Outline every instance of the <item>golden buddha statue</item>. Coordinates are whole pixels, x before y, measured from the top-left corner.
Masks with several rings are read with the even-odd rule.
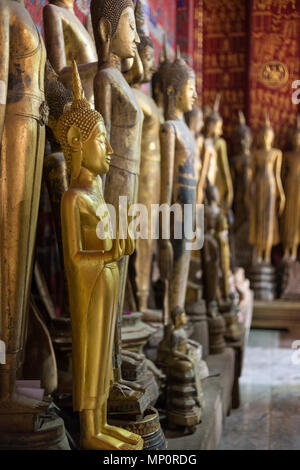
[[[140,437],[122,429],[107,424],[107,403],[112,373],[112,353],[119,285],[119,274],[117,262],[124,254],[131,254],[135,243],[128,232],[126,239],[119,239],[117,215],[116,239],[112,239],[109,221],[109,214],[102,192],[102,181],[99,174],[105,174],[109,169],[110,159],[113,152],[108,141],[102,116],[91,108],[84,96],[75,61],[73,67],[73,101],[71,107],[65,111],[59,120],[58,129],[61,144],[71,177],[69,188],[63,195],[61,208],[64,260],[69,292],[72,328],[73,362],[73,409],[80,412],[81,432],[81,446],[85,449],[142,449],[142,441]],[[100,239],[97,234],[97,226],[103,216],[104,234]]]
[[[138,51],[143,67],[143,80],[134,86],[133,90],[138,103],[143,111],[144,117],[142,132],[141,149],[141,153],[140,176],[137,202],[144,205],[148,210],[150,215],[152,204],[159,204],[160,200],[160,143],[159,139],[160,121],[160,116],[158,108],[153,99],[143,91],[141,85],[145,83],[149,83],[155,70],[154,65],[154,48],[152,40],[145,34],[144,27],[144,17],[140,0],[138,0],[136,7],[136,13],[137,31],[141,41],[138,45]],[[145,312],[148,302],[150,277],[152,258],[155,246],[155,241],[151,236],[151,224],[158,224],[158,212],[155,219],[148,220],[148,239],[137,238],[136,243],[136,252],[135,265],[136,281],[138,289],[137,293],[140,311]]]
[[[74,10],[74,0],[50,0],[48,4],[43,8],[43,16],[45,36],[45,42],[48,58],[56,73],[63,76],[67,74],[66,81],[67,79],[70,90],[72,86],[71,75],[71,64],[73,59],[81,66],[94,63],[94,67],[89,66],[89,71],[85,72],[93,77],[96,71],[97,54],[94,41],[87,30],[76,16]],[[93,104],[93,93],[92,80],[90,80],[90,86],[85,87],[86,98]]]
[[[132,0],[91,0],[91,15],[98,58],[98,70],[94,80],[94,88],[95,108],[102,114],[110,141],[114,150],[111,160],[110,169],[105,178],[105,186],[104,193],[106,202],[118,209],[120,196],[126,197],[129,205],[136,203],[138,190],[143,114],[132,90],[121,72],[119,65],[119,59],[130,59],[136,56],[137,45],[140,41],[137,32]],[[128,267],[128,257],[124,256],[119,263],[120,279],[119,294],[117,310],[117,324],[115,340],[114,371],[114,379],[118,386],[112,391],[115,397],[114,403],[118,402],[117,396],[122,400],[125,396],[125,389],[120,393],[120,384],[128,385],[121,377],[121,324]],[[147,405],[145,400],[144,409]],[[112,402],[110,398],[110,408]]]
[[[30,290],[42,172],[45,138],[45,123],[47,119],[47,108],[44,95],[44,73],[46,54],[42,38],[30,15],[26,9],[23,0],[0,0],[0,104],[0,137],[1,141],[0,152],[1,163],[0,168],[1,203],[0,215],[1,227],[0,259],[1,265],[0,322],[1,340],[6,344],[6,364],[0,364],[0,430],[3,436],[8,430],[16,433],[25,431],[34,432],[36,425],[35,416],[42,410],[48,409],[48,405],[22,396],[15,392],[15,380],[23,361]]]
[[[210,160],[209,164],[208,173],[207,173],[210,183],[218,188],[220,198],[220,202],[224,211],[227,212],[231,208],[233,199],[233,192],[232,181],[229,166],[227,152],[227,146],[225,140],[221,137],[223,132],[223,120],[219,112],[220,95],[218,95],[215,102],[213,110],[207,117],[205,120],[204,131],[204,135],[206,139],[210,139],[213,143],[216,153]]]
[[[284,249],[284,255],[285,259],[293,261],[297,260],[297,252],[300,241],[300,168],[300,117],[298,114],[297,121],[297,125],[292,134],[291,139],[291,149],[283,154],[283,185],[286,198],[286,203],[281,222],[281,238]]]
[[[285,204],[285,197],[281,180],[281,174],[282,152],[278,149],[273,148],[274,132],[269,119],[266,115],[266,122],[257,135],[256,146],[253,150],[251,157],[251,174],[249,186],[250,222],[250,229],[249,242],[256,248],[256,263],[263,263],[270,264],[272,246],[279,242],[279,238],[277,214],[282,215]],[[277,201],[279,198],[279,206],[277,209]]]
[[[193,105],[197,97],[194,72],[180,56],[178,49],[176,59],[168,68],[166,79],[167,108],[166,113],[166,122],[161,125],[160,135],[161,149],[161,203],[170,206],[177,203],[183,208],[184,204],[189,204],[195,207],[197,182],[195,172],[195,138],[187,126],[184,119],[184,113],[192,110]],[[169,308],[171,312],[176,307],[184,308],[191,251],[186,248],[187,239],[184,232],[181,239],[175,239],[171,226],[171,239],[159,239],[159,261],[162,280],[168,279],[170,284]]]

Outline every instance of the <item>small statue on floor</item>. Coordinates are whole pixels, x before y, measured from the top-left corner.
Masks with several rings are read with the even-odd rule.
[[[195,342],[190,343],[185,330],[186,318],[185,312],[179,307],[176,307],[171,314],[173,325],[171,332],[171,347],[169,353],[168,364],[167,387],[167,416],[168,424],[172,427],[177,425],[187,427],[194,432],[196,426],[200,421],[203,404],[203,395],[200,376],[201,360],[195,351]]]

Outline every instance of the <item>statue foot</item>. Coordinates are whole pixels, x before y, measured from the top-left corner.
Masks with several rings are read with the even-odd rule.
[[[139,450],[142,439],[139,435],[138,435],[124,429],[118,427],[107,424],[105,424],[102,429],[103,433],[106,435],[110,435],[117,439],[121,440],[127,444],[134,446],[136,449],[137,445]]]
[[[143,446],[143,441],[139,442],[138,446],[133,446],[129,444],[117,439],[114,437],[100,433],[95,435],[82,436],[80,444],[82,449],[87,450],[141,450]]]
[[[145,392],[145,389],[141,386],[135,382],[127,381],[123,379],[120,379],[119,382],[118,382],[121,387],[124,386],[125,388],[127,387],[135,391],[141,392]]]

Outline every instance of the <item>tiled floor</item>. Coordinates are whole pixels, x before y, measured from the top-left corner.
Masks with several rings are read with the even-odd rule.
[[[241,394],[241,408],[232,412],[226,420],[222,439],[219,449],[226,450],[300,450],[300,352],[294,354],[297,364],[292,363],[293,353],[292,344],[295,339],[300,340],[300,331],[291,333],[268,330],[253,330],[250,334],[244,362],[243,374],[240,380]]]

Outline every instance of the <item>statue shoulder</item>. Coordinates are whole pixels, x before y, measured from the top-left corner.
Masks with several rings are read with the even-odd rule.
[[[172,121],[167,121],[162,124],[161,124],[160,128],[160,132],[164,134],[176,134],[174,122]]]
[[[49,18],[57,18],[61,16],[61,8],[53,4],[48,3],[48,4],[45,5],[43,9],[43,13],[44,19]]]
[[[102,86],[107,87],[105,86],[111,85],[112,79],[111,67],[104,67],[99,69],[98,70],[94,79],[94,84],[98,86]]]
[[[79,189],[73,188],[69,188],[63,195],[61,204],[62,206],[62,210],[73,210],[77,208],[79,208],[79,209],[84,205],[85,201],[84,192]]]

